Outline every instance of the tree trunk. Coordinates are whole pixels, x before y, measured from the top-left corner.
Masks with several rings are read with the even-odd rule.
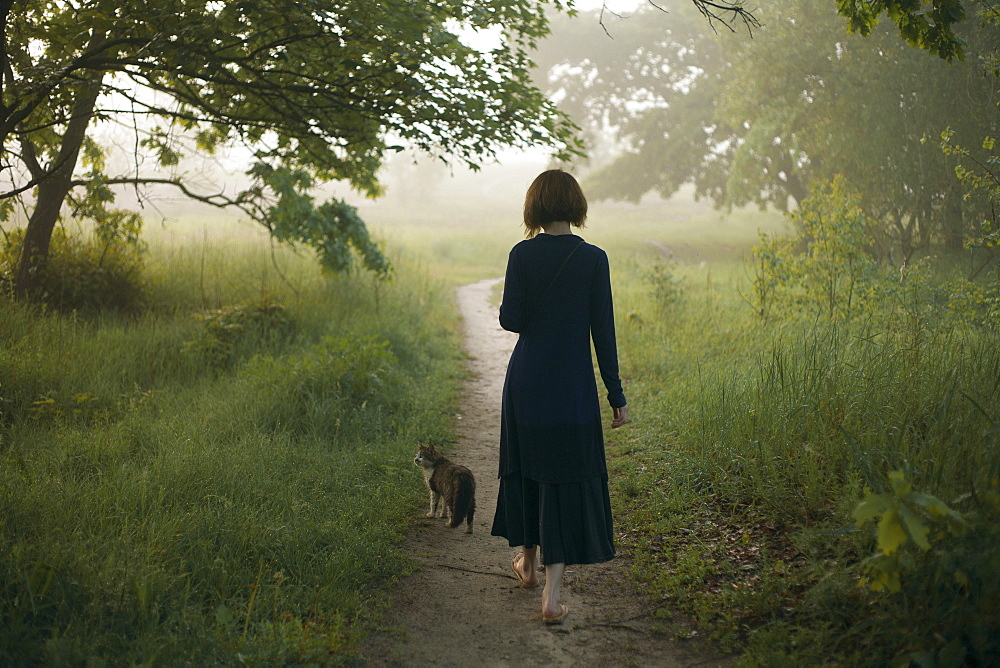
[[[38,186],[36,205],[26,227],[18,266],[14,280],[15,295],[20,299],[32,297],[37,291],[40,275],[44,268],[48,255],[51,237],[61,209],[67,195],[72,187],[72,178],[82,144],[101,89],[103,75],[99,74],[95,78],[82,83],[57,156],[54,163],[60,165],[51,175]]]

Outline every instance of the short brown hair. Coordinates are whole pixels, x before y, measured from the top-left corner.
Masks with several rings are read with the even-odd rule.
[[[575,178],[568,173],[558,169],[546,171],[537,176],[527,190],[524,206],[523,217],[526,234],[529,238],[535,236],[543,226],[553,222],[566,221],[575,227],[582,228],[586,220],[588,205],[582,189]]]

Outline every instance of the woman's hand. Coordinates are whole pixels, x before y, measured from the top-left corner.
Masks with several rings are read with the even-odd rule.
[[[613,420],[610,427],[613,429],[620,427],[628,422],[627,415],[628,417],[628,406],[626,405],[619,408],[613,408]]]

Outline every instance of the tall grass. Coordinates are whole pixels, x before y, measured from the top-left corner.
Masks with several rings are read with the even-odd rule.
[[[0,656],[2,663],[143,663],[328,662],[348,657],[362,621],[380,605],[379,584],[409,568],[397,542],[422,492],[411,462],[416,441],[448,442],[451,418],[440,409],[457,392],[461,363],[450,288],[401,261],[394,282],[378,286],[365,276],[323,277],[313,262],[283,251],[275,257],[284,277],[277,275],[267,245],[229,242],[154,246],[150,264],[154,286],[151,310],[144,315],[86,318],[0,303]],[[266,319],[227,322],[239,333],[222,341],[227,354],[219,357],[214,335],[196,315],[206,309],[262,303],[278,306],[258,313],[280,313],[281,328]]]
[[[866,489],[886,493],[888,471],[902,470],[920,491],[932,493],[966,513],[982,512],[973,497],[994,491],[1000,467],[995,421],[1000,414],[1000,358],[996,330],[902,318],[889,309],[847,322],[805,316],[767,323],[756,316],[743,296],[750,287],[740,263],[674,266],[684,285],[683,296],[665,304],[659,299],[646,262],[622,266],[616,298],[627,316],[619,323],[619,344],[634,424],[611,436],[610,453],[624,539],[636,550],[637,571],[666,615],[676,605],[689,612],[725,646],[746,650],[745,663],[885,663],[914,652],[935,658],[942,645],[956,639],[972,662],[996,658],[997,610],[967,587],[947,583],[956,567],[944,566],[935,574],[910,573],[910,589],[899,598],[858,589],[859,563],[875,550],[871,528],[855,529],[852,512]],[[988,579],[1000,545],[979,533],[980,545],[971,549],[959,539],[945,539],[917,563],[957,563],[955,554],[978,550],[979,566],[961,566]]]

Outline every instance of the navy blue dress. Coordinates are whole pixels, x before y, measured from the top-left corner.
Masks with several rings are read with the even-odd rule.
[[[580,564],[607,561],[615,555],[600,406],[591,353],[591,339],[610,406],[619,408],[626,404],[619,377],[608,257],[602,249],[584,242],[577,236],[540,234],[515,246],[509,255],[499,321],[503,328],[520,334],[508,364],[503,393],[499,472],[500,491],[491,534],[507,538],[510,546],[541,545],[543,564]]]

